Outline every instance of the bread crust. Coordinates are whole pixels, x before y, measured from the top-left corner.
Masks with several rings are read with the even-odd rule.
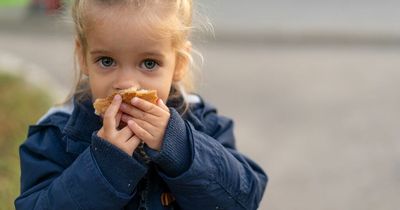
[[[132,88],[130,89],[122,90],[117,92],[110,95],[105,98],[100,98],[95,100],[93,104],[95,110],[95,114],[100,115],[104,115],[105,112],[109,106],[110,106],[115,95],[119,94],[122,98],[122,102],[130,104],[130,102],[132,98],[137,97],[145,100],[154,104],[156,104],[158,99],[157,92],[156,90],[137,90]]]

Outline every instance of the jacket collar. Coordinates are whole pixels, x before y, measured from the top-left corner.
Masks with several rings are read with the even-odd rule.
[[[95,115],[95,111],[93,107],[91,98],[80,101],[74,100],[74,108],[70,118],[67,123],[63,131],[64,134],[74,139],[89,142],[91,142],[91,137],[93,132],[99,130],[102,126],[102,121],[99,116]]]

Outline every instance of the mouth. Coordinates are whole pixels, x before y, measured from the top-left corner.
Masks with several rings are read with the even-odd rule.
[[[125,89],[114,89],[112,93],[113,94],[118,93],[120,94],[131,91],[137,91],[143,88],[140,88],[133,86]]]

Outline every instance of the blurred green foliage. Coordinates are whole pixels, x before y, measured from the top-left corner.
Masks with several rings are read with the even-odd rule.
[[[43,91],[33,87],[31,85],[16,77],[0,73],[0,158],[0,210],[14,209],[13,203],[20,191],[20,186],[19,182],[20,172],[18,150],[19,145],[25,140],[29,124],[34,124],[48,109],[50,107],[51,101],[50,97]]]
[[[0,0],[0,7],[7,6],[25,6],[29,4],[30,0]]]

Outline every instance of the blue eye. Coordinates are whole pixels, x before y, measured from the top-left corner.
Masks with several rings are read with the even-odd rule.
[[[147,70],[148,71],[154,71],[158,64],[155,60],[149,59],[147,59],[143,61],[141,65],[141,68],[143,68]]]
[[[103,57],[99,59],[101,67],[106,68],[113,67],[111,66],[115,65],[115,63],[114,59],[113,59],[109,57]]]

